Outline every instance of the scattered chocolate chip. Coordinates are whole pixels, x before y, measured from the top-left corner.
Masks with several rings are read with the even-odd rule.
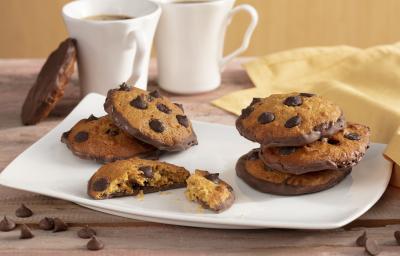
[[[185,127],[186,128],[190,127],[189,126],[189,121],[187,117],[188,116],[181,115],[177,115],[176,118],[179,124]]]
[[[77,232],[78,237],[82,238],[83,239],[88,239],[96,235],[97,235],[95,230],[91,228],[87,225],[81,229]]]
[[[5,216],[4,217],[2,221],[0,221],[0,231],[5,232],[11,231],[12,230],[16,227],[16,223],[13,221],[9,219]]]
[[[396,240],[398,245],[400,245],[400,231],[395,231],[394,234],[394,236]]]
[[[291,97],[286,98],[283,103],[288,106],[298,106],[302,105],[303,101],[301,97],[299,96],[289,96]]]
[[[168,114],[172,113],[171,112],[171,109],[170,109],[165,105],[161,103],[158,103],[157,105],[157,109],[162,112]]]
[[[302,120],[302,118],[301,117],[297,115],[292,117],[286,121],[285,126],[287,128],[292,128],[296,126],[300,125],[300,124]]]
[[[371,255],[378,255],[381,251],[381,250],[379,246],[376,241],[377,240],[367,239],[366,238],[365,244],[365,248],[366,252],[370,254]]]
[[[210,174],[209,174],[205,176],[204,177],[208,180],[212,181],[214,183],[218,184],[220,181],[219,177],[219,173],[212,173]]]
[[[124,82],[124,83],[121,84],[119,90],[120,91],[130,91],[131,89],[131,88],[128,84]]]
[[[242,109],[241,116],[242,118],[246,118],[252,113],[254,109],[250,106],[244,109]]]
[[[305,97],[312,97],[316,95],[312,93],[311,93],[301,93],[298,95]]]
[[[273,113],[269,112],[263,112],[258,118],[258,122],[261,124],[266,124],[270,123],[275,120],[275,115]]]
[[[359,134],[355,133],[346,133],[348,134],[344,134],[344,137],[347,139],[351,140],[355,140],[357,141],[361,139],[361,136]]]
[[[157,90],[155,90],[151,92],[148,94],[152,97],[157,98],[161,98],[161,95],[159,91]]]
[[[329,139],[328,139],[327,143],[333,145],[340,145],[340,141],[332,138],[331,138]]]
[[[104,245],[102,241],[97,239],[96,236],[92,236],[92,238],[88,241],[87,245],[87,249],[90,250],[94,250],[94,251],[103,249],[104,247]]]
[[[296,151],[296,147],[291,147],[287,146],[289,147],[280,147],[279,149],[279,153],[282,155],[289,155],[295,152]]]
[[[365,243],[367,239],[367,235],[365,231],[364,230],[363,234],[358,237],[356,241],[357,246],[363,247],[364,245],[365,247]]]
[[[156,119],[152,119],[149,123],[150,128],[154,131],[158,133],[162,133],[165,129],[164,126],[161,121],[160,121]]]
[[[139,109],[147,109],[148,105],[146,101],[144,101],[144,100],[140,95],[138,96],[130,102],[130,104],[131,106],[136,108]]]
[[[79,132],[75,135],[74,140],[79,143],[83,142],[87,140],[88,140],[89,136],[88,132],[82,131]]]
[[[260,102],[261,102],[261,98],[253,98],[251,104],[250,102],[250,106],[252,106]]]
[[[33,214],[32,210],[31,210],[24,205],[26,204],[21,204],[21,206],[16,210],[15,214],[17,217],[24,218],[31,217]]]
[[[41,220],[40,220],[39,224],[39,228],[43,230],[53,230],[54,228],[54,222],[53,218],[46,217]]]
[[[151,166],[143,166],[139,167],[139,170],[143,172],[144,176],[147,178],[152,178],[153,176],[153,171]]]
[[[68,225],[63,221],[59,218],[54,218],[54,227],[53,232],[60,232],[68,230]]]
[[[92,114],[93,115],[90,115],[88,119],[85,121],[91,121],[98,120],[98,117],[97,117]]]
[[[99,192],[106,190],[109,184],[109,183],[108,179],[107,179],[103,177],[98,179],[93,183],[92,188],[94,191]]]
[[[30,239],[34,237],[34,236],[31,230],[27,225],[23,224],[22,223],[20,230],[20,237],[18,238],[23,239]]]
[[[183,105],[178,103],[173,103],[178,107],[184,112],[184,110]]]

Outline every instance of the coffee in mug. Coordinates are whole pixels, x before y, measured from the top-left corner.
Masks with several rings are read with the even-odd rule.
[[[102,15],[97,15],[89,16],[82,19],[88,20],[101,21],[108,21],[119,20],[123,20],[134,19],[134,17],[123,15],[118,15],[100,14]]]

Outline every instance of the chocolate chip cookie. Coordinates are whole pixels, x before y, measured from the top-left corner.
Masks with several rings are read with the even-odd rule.
[[[168,151],[181,151],[197,144],[197,139],[191,123],[185,114],[181,105],[173,103],[168,99],[164,97],[157,91],[147,92],[137,88],[131,88],[124,84],[119,89],[109,90],[106,101],[104,105],[105,111],[109,114],[116,125],[126,132],[139,139],[160,149]]]
[[[135,158],[125,160],[121,160],[111,163],[106,164],[96,171],[88,183],[88,195],[95,199],[105,199],[114,197],[129,196],[137,195],[141,190],[144,193],[149,193],[185,187],[186,185],[186,180],[190,174],[185,168],[167,163],[151,160],[147,160]]]
[[[364,156],[369,144],[370,129],[362,124],[356,124],[348,123],[345,129],[329,138],[324,138],[302,147],[269,147],[261,146],[260,158],[269,168],[280,171],[298,175],[303,173],[319,171],[328,169],[333,170],[347,169],[356,165]]]
[[[157,159],[161,152],[160,150],[133,137],[127,134],[114,125],[108,115],[98,118],[92,115],[89,118],[81,120],[73,126],[71,130],[62,135],[61,141],[66,144],[69,149],[77,156],[84,159],[91,159],[101,163],[112,162],[118,160],[136,157],[151,159]]]
[[[194,174],[190,176],[187,180],[187,189],[185,193],[187,198],[192,201],[196,201],[204,208],[212,210],[218,213],[230,208],[233,203],[235,199],[232,187],[227,183],[219,178],[219,173],[209,173],[208,171],[196,170]]]
[[[74,71],[74,67],[76,60],[77,53],[76,46],[76,40],[69,38],[60,44],[60,45],[48,58],[41,70],[34,84],[30,90],[24,102],[21,115],[22,123],[25,125],[32,125],[47,117],[50,112],[59,100],[64,94],[64,90],[68,83]]]
[[[292,93],[288,94],[275,94],[263,99],[255,98],[248,108],[242,109],[242,113],[236,121],[236,126],[240,134],[248,139],[259,143],[269,147],[276,146],[300,146],[311,143],[322,137],[327,137],[336,133],[345,127],[345,120],[341,109],[333,103],[319,96],[308,93]]]
[[[351,168],[340,170],[326,170],[299,175],[295,175],[274,170],[266,167],[259,157],[259,149],[254,149],[239,159],[236,165],[236,172],[238,177],[239,177],[251,187],[261,192],[282,195],[299,195],[317,192],[331,188],[340,182],[351,172]]]

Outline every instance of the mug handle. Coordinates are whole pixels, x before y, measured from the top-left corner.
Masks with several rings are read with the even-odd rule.
[[[237,49],[228,55],[224,57],[220,60],[219,65],[220,69],[222,70],[226,64],[239,55],[248,49],[252,35],[258,23],[258,14],[255,8],[250,5],[245,4],[234,7],[228,14],[226,18],[225,25],[226,28],[229,25],[231,20],[235,14],[241,11],[245,11],[245,12],[249,13],[250,17],[251,17],[251,21],[244,35],[241,46]]]
[[[146,47],[146,40],[143,32],[134,30],[134,31],[129,32],[128,36],[127,41],[128,48],[132,48],[135,44],[136,41],[136,52],[135,54],[133,68],[131,77],[128,79],[127,83],[130,85],[135,86],[135,84],[143,73],[147,48]]]

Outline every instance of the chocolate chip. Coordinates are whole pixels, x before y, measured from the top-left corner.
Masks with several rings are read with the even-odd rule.
[[[279,153],[282,155],[289,155],[295,152],[296,151],[296,147],[291,147],[287,146],[289,147],[280,147],[279,149]]]
[[[100,250],[104,248],[104,246],[103,242],[97,239],[96,236],[92,236],[92,238],[88,241],[87,246],[86,246],[88,250],[94,250],[92,251]]]
[[[148,94],[152,97],[157,98],[161,98],[161,95],[159,91],[157,90],[155,90],[151,92]]]
[[[31,217],[33,214],[32,210],[31,210],[24,205],[26,204],[21,204],[21,206],[16,210],[15,214],[17,217],[24,218]]]
[[[173,103],[178,107],[184,112],[184,110],[183,105],[178,103]]]
[[[54,218],[54,228],[53,232],[60,232],[68,230],[68,225],[63,221],[59,218]]]
[[[105,178],[103,177],[98,179],[93,183],[92,188],[94,191],[99,192],[106,190],[109,184],[109,181]]]
[[[153,176],[153,171],[151,166],[143,166],[139,167],[139,170],[143,172],[144,176],[147,178],[152,178]]]
[[[13,221],[9,219],[8,219],[5,215],[3,219],[0,223],[0,231],[5,232],[11,231],[12,230],[16,227],[16,223]]]
[[[219,177],[219,173],[210,173],[212,174],[208,174],[205,176],[204,177],[208,180],[212,181],[214,183],[218,184],[220,181]]]
[[[302,123],[302,119],[301,117],[297,115],[292,117],[286,121],[285,126],[287,128],[292,128],[296,126],[300,125],[301,121]]]
[[[116,137],[115,136],[119,135],[119,131],[115,129],[109,129],[106,131],[106,135],[107,134],[112,137]]]
[[[120,91],[130,91],[131,89],[131,88],[128,84],[124,82],[124,83],[121,84],[119,90]]]
[[[367,239],[365,242],[365,248],[366,252],[370,254],[371,255],[378,255],[381,251],[381,250],[379,246],[376,241],[377,240]]]
[[[92,121],[100,119],[98,118],[92,114],[93,115],[90,115],[88,119],[85,121]]]
[[[394,234],[394,236],[396,240],[398,245],[400,245],[400,231],[395,231]]]
[[[20,230],[20,237],[18,238],[23,239],[30,239],[34,237],[34,236],[31,230],[27,225],[23,224],[22,223]]]
[[[263,112],[258,118],[258,122],[261,124],[267,124],[275,120],[275,115],[273,113],[269,112]]]
[[[260,102],[261,102],[261,98],[253,98],[251,104],[250,102],[250,106],[252,106]]]
[[[367,239],[367,235],[365,231],[364,231],[362,235],[357,238],[356,242],[357,246],[363,247],[364,245],[365,247],[365,243]]]
[[[172,113],[171,112],[171,109],[170,109],[165,105],[161,103],[158,103],[157,105],[157,109],[162,112],[168,114]]]
[[[82,131],[79,132],[75,135],[74,140],[79,143],[81,143],[87,140],[88,140],[89,136],[88,132]]]
[[[244,109],[242,109],[241,116],[242,118],[246,118],[255,110],[250,106]]]
[[[311,93],[301,93],[298,95],[305,97],[312,97],[316,95],[312,93]]]
[[[190,127],[189,126],[189,121],[187,117],[188,116],[181,115],[177,115],[176,118],[179,124],[185,127],[186,128]]]
[[[328,139],[327,143],[333,145],[340,145],[340,141],[336,139],[331,138],[329,139]]]
[[[348,133],[344,135],[345,138],[351,140],[355,140],[357,141],[361,139],[361,136],[359,134],[355,133]]]
[[[140,96],[138,96],[130,102],[130,104],[131,106],[136,108],[139,109],[147,109],[148,105],[146,101],[144,101],[144,99]]]
[[[41,220],[40,220],[39,224],[39,228],[43,230],[50,230],[54,229],[54,222],[53,218],[46,217]]]
[[[158,133],[162,133],[165,129],[164,126],[161,121],[160,121],[156,119],[152,119],[149,123],[150,128],[154,131]]]
[[[299,96],[289,96],[291,97],[286,98],[283,103],[288,106],[298,106],[302,105],[303,101],[301,97]]]
[[[81,229],[77,232],[78,237],[82,238],[83,239],[88,239],[96,235],[97,235],[95,230],[91,228],[87,225]]]
[[[247,159],[250,160],[258,160],[259,158],[259,151],[253,150],[255,151],[252,151],[250,155],[248,155]]]

